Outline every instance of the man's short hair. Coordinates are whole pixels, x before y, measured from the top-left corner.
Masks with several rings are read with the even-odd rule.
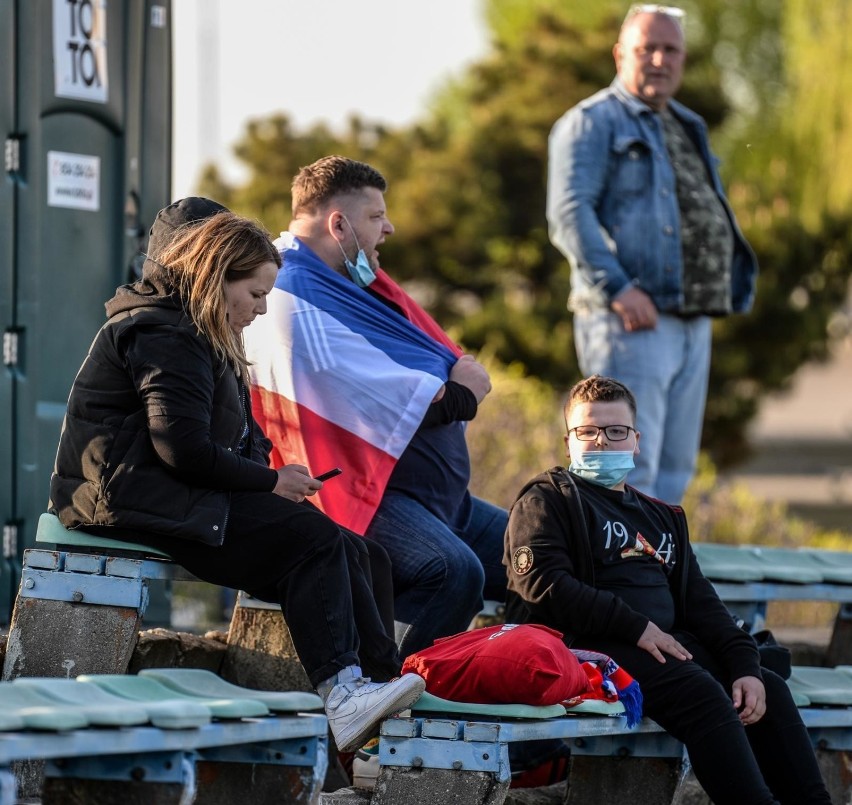
[[[623,401],[627,403],[635,420],[637,412],[637,404],[634,396],[628,387],[614,378],[598,375],[593,375],[576,383],[569,392],[564,408],[564,415],[567,423],[572,408],[579,403],[612,402]]]
[[[686,15],[684,10],[678,7],[665,5],[637,3],[630,6],[622,24],[619,39],[621,42],[621,36],[633,19],[640,14],[656,14],[668,17],[671,20],[677,25],[682,33],[684,33]]]
[[[313,214],[335,196],[356,192],[364,188],[375,188],[384,194],[388,185],[382,174],[368,164],[337,155],[332,155],[320,159],[310,165],[301,168],[292,182],[292,209],[294,217],[302,213]]]

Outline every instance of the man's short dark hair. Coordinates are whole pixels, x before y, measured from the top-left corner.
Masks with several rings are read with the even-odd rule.
[[[626,402],[631,410],[635,422],[637,407],[635,397],[628,387],[614,378],[598,375],[593,375],[576,383],[569,392],[564,408],[564,415],[567,423],[572,408],[576,405],[582,403],[607,402]]]
[[[332,155],[320,159],[310,165],[301,168],[292,182],[292,209],[294,217],[302,213],[312,214],[335,196],[359,191],[364,188],[375,188],[384,193],[388,185],[382,174],[368,164],[337,155]]]

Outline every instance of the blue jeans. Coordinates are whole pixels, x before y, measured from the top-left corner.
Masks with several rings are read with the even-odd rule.
[[[431,645],[434,639],[464,631],[483,606],[483,599],[505,601],[506,573],[502,563],[503,539],[508,517],[507,511],[474,497],[469,525],[464,531],[456,532],[411,498],[397,493],[386,493],[365,535],[383,546],[391,558],[394,588],[395,634],[402,658]]]
[[[574,319],[575,342],[580,368],[584,375],[599,374],[613,377],[629,387],[638,401],[637,430],[642,433],[635,467],[627,479],[628,483],[649,495],[674,504],[679,504],[693,475],[700,443],[709,373],[712,331],[711,320],[703,316],[687,319],[660,313],[657,329],[626,333],[618,315],[608,310],[576,312]]]

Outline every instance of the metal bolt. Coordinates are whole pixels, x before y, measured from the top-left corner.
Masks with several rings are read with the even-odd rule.
[[[83,593],[79,591],[73,592],[71,597],[73,601],[78,603],[83,601],[84,597]]]
[[[132,780],[136,781],[140,781],[144,780],[145,776],[145,770],[140,767],[134,767],[130,772],[130,776]]]
[[[455,770],[460,770],[463,768],[463,764],[461,761],[457,760],[452,763],[452,768]]]
[[[412,759],[411,763],[413,768],[421,768],[423,765],[423,760],[421,757],[417,756]]]
[[[33,589],[35,585],[35,581],[31,578],[27,578],[24,583],[24,587],[28,589]]]

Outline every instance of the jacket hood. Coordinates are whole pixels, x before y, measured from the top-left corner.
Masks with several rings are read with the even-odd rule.
[[[175,202],[164,208],[158,213],[149,233],[147,252],[149,259],[157,259],[160,253],[169,243],[180,228],[185,225],[203,220],[222,212],[228,212],[227,208],[215,201],[202,197],[188,197]]]
[[[182,302],[163,268],[156,260],[160,253],[171,241],[181,227],[207,219],[228,209],[217,202],[203,197],[188,197],[177,201],[159,211],[149,233],[147,255],[142,272],[142,278],[137,282],[119,287],[114,297],[105,304],[107,316],[141,307],[161,306],[171,308],[182,308]]]

